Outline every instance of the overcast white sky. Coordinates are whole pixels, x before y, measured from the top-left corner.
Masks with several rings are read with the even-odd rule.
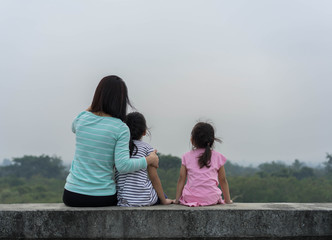
[[[6,158],[45,154],[61,156],[66,163],[70,163],[74,154],[75,137],[71,130],[71,124],[76,115],[90,105],[95,88],[102,77],[113,74],[119,75],[127,84],[130,97],[136,108],[145,115],[153,137],[145,139],[162,153],[180,156],[191,148],[189,141],[191,129],[197,120],[211,120],[224,143],[216,145],[216,149],[233,162],[246,165],[281,160],[290,164],[295,158],[310,164],[318,164],[325,161],[326,152],[332,152],[332,93],[332,13],[332,0],[238,0],[234,1],[212,0],[130,0],[0,0],[0,75],[0,163]]]

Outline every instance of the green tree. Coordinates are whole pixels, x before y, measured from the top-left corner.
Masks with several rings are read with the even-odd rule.
[[[258,167],[260,171],[258,173],[261,177],[268,176],[284,177],[288,177],[292,175],[292,173],[288,167],[283,163],[281,162],[277,162],[273,161],[270,163],[264,163],[259,165]]]
[[[227,161],[225,164],[225,169],[227,177],[228,176],[251,176],[255,174],[258,170],[256,168],[252,167],[244,167],[237,164],[232,163],[231,161]]]
[[[180,169],[181,165],[181,160],[180,158],[175,156],[169,155],[158,154],[159,158],[159,168],[164,169],[169,169],[173,168]]]
[[[65,177],[66,173],[65,167],[63,166],[63,162],[60,157],[54,156],[51,157],[47,155],[36,156],[26,155],[20,158],[13,158],[13,164],[9,166],[1,167],[0,170],[0,177],[11,176],[15,176],[21,178],[29,178],[33,176],[38,175],[48,178],[57,178],[61,179]]]
[[[58,203],[62,202],[62,197],[63,189],[65,181],[62,179],[47,178],[40,176],[34,176],[29,178],[6,177],[0,178],[0,204],[15,203]]]
[[[312,177],[314,176],[314,170],[312,168],[308,167],[304,166],[306,167],[302,167],[299,171],[294,172],[293,175],[298,179],[300,179]]]
[[[304,164],[305,163],[301,162],[297,159],[296,158],[291,166],[291,168],[295,171],[300,171]]]
[[[326,153],[326,157],[327,161],[325,163],[324,161],[325,169],[325,170],[329,177],[332,177],[332,154]]]
[[[177,183],[178,178],[181,165],[181,160],[180,158],[175,156],[169,155],[158,154],[159,156],[159,162],[158,175],[162,183],[163,189],[168,198],[175,198]]]

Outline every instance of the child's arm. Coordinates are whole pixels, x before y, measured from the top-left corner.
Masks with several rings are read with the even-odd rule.
[[[228,182],[226,178],[226,175],[225,170],[223,165],[219,170],[218,173],[219,182],[222,190],[223,195],[225,199],[225,202],[228,204],[232,203],[232,200],[230,199],[230,195]]]
[[[182,193],[185,183],[187,176],[187,170],[185,166],[183,165],[181,165],[179,178],[178,181],[177,185],[176,198],[175,203],[178,204],[179,202],[179,198],[181,197]]]
[[[148,166],[148,171],[149,177],[155,190],[156,191],[159,198],[161,202],[161,204],[166,205],[173,203],[174,201],[170,199],[166,199],[164,194],[161,182],[157,172],[157,168],[156,168],[152,166]]]

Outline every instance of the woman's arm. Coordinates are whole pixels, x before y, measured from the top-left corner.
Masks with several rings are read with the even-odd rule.
[[[176,198],[175,203],[179,204],[179,198],[181,197],[182,193],[185,183],[187,176],[187,170],[185,166],[183,165],[181,165],[179,178],[178,181],[177,185]]]
[[[161,204],[166,205],[173,203],[174,201],[170,199],[166,199],[164,193],[160,179],[157,172],[157,168],[156,168],[152,166],[148,166],[148,171],[149,177],[155,190],[156,191],[159,198],[161,202]]]
[[[225,198],[225,202],[228,204],[232,203],[232,200],[230,199],[230,195],[228,182],[226,178],[226,175],[225,170],[223,165],[219,170],[218,173],[219,184],[220,184],[224,198]]]

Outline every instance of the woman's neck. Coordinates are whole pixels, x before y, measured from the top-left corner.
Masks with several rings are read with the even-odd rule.
[[[91,108],[89,108],[85,111],[88,111],[98,116],[105,117],[113,117],[111,115],[103,112],[102,111],[94,112],[91,111]]]
[[[103,112],[93,112],[95,115],[105,117],[113,117],[109,114],[107,114]]]

